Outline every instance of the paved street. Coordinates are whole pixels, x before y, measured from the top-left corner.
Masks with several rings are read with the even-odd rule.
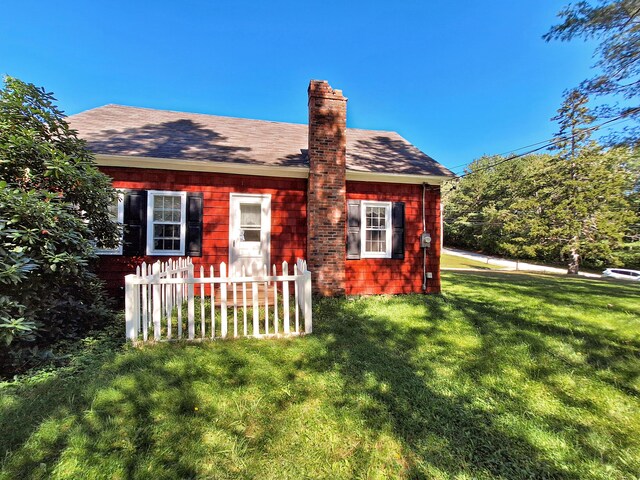
[[[444,248],[443,252],[447,254],[458,256],[493,265],[501,266],[508,270],[541,272],[542,273],[566,274],[567,269],[533,264],[519,261],[509,260],[461,250],[449,248]],[[599,274],[580,272],[578,275],[591,278],[600,278]]]

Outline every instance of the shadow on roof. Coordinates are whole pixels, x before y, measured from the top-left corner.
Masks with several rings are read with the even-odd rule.
[[[441,166],[433,159],[408,142],[383,135],[379,135],[366,140],[360,139],[349,144],[348,153],[350,168],[357,170],[380,171],[389,173],[408,174],[446,175],[448,171]]]
[[[93,136],[87,145],[97,154],[125,155],[162,158],[200,160],[240,163],[259,163],[251,155],[252,148],[245,146],[238,146],[228,145],[228,137],[224,136],[217,132],[189,119],[182,119],[155,124],[148,124],[138,128],[132,128],[121,130],[105,130]],[[300,154],[289,155],[272,163],[285,166],[290,165],[298,166],[306,160],[306,152],[302,150]]]

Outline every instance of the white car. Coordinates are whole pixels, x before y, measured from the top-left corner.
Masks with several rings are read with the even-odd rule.
[[[609,268],[604,270],[602,274],[603,277],[640,281],[640,271],[636,270],[625,269],[615,268]]]

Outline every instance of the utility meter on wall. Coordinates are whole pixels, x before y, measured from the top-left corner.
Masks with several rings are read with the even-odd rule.
[[[421,234],[420,239],[420,246],[423,248],[429,248],[431,243],[431,237],[429,233],[425,232]]]

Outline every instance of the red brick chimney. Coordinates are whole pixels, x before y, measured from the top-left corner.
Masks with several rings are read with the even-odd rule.
[[[308,266],[312,274],[314,292],[326,296],[345,295],[345,269],[346,247],[345,229],[346,215],[346,99],[340,90],[333,90],[326,81],[311,80],[308,89],[308,106],[309,110],[308,141],[309,173],[307,203],[307,248]]]

